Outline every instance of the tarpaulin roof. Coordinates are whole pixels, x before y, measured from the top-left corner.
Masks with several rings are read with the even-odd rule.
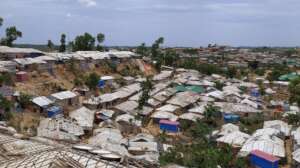
[[[300,76],[296,73],[294,72],[292,73],[286,74],[279,77],[278,79],[281,81],[289,81],[294,79]]]
[[[181,92],[190,91],[197,93],[202,93],[206,90],[201,86],[187,86],[180,85],[176,86],[176,88],[177,92]]]

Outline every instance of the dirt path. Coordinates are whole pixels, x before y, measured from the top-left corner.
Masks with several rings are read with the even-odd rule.
[[[290,168],[292,164],[292,139],[290,138],[286,140],[285,146],[287,158],[287,165],[282,166],[282,168]]]

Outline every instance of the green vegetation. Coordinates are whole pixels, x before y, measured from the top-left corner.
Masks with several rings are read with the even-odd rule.
[[[162,58],[163,59],[162,61],[164,65],[171,66],[176,66],[176,63],[179,58],[179,56],[174,50],[168,49],[164,54]]]
[[[153,85],[150,78],[148,76],[145,82],[144,80],[141,84],[142,90],[142,94],[139,99],[138,104],[138,109],[140,109],[141,110],[148,100],[149,100],[150,96],[149,94],[152,89],[153,89]]]
[[[7,121],[8,120],[11,118],[11,109],[12,105],[13,105],[11,101],[10,101],[5,98],[0,94],[0,109],[4,111],[3,116],[2,114],[0,119],[3,120]]]
[[[31,104],[31,102],[32,96],[28,94],[24,93],[21,93],[19,99],[20,106],[25,109],[26,108]]]
[[[95,37],[94,37],[90,34],[86,32],[82,35],[77,36],[74,41],[73,41],[69,43],[70,49],[71,47],[73,51],[91,51],[96,50],[101,51],[105,51],[105,48],[101,45],[104,41],[105,39],[105,35],[102,33],[98,33],[95,39]],[[98,43],[95,47],[96,39]]]
[[[264,96],[266,94],[264,84],[261,82],[258,83],[259,89],[259,91],[260,95]]]
[[[79,68],[77,68],[77,66],[75,58],[72,58],[68,61],[67,66],[67,70],[74,74],[76,76],[81,73]]]
[[[210,136],[213,129],[205,122],[201,121],[197,121],[192,127],[184,131],[191,135],[193,140],[192,144],[177,143],[173,148],[171,148],[166,152],[162,153],[159,159],[161,166],[168,165],[166,164],[173,163],[188,167],[203,168],[205,167],[216,168],[219,166],[227,168],[231,167],[238,168],[242,168],[247,167],[247,164],[243,158],[236,159],[230,146],[226,146],[221,148],[216,146],[218,145],[210,141]]]
[[[0,28],[3,24],[3,19],[4,18],[0,17]]]
[[[219,108],[211,105],[209,105],[205,107],[204,116],[205,122],[211,125],[216,126],[217,124],[217,119],[220,119],[222,116],[221,112],[220,112]]]
[[[280,76],[287,74],[291,72],[289,68],[288,67],[284,65],[276,64],[277,65],[273,65],[271,68],[271,72],[268,74],[267,79],[270,81],[274,81],[278,80]]]
[[[294,48],[291,48],[287,49],[285,52],[284,50],[284,55],[288,56],[289,57],[290,57],[295,54],[298,54],[298,51]]]
[[[12,76],[8,73],[4,73],[0,75],[0,85],[6,84],[4,85],[10,85],[10,86],[14,84],[13,81]]]
[[[98,46],[97,44],[96,50],[100,51],[104,51],[104,47],[100,44],[103,43],[105,39],[105,35],[103,33],[99,33],[98,35],[97,33],[97,38]]]
[[[237,76],[238,72],[237,68],[235,67],[228,67],[228,68],[226,72],[226,76],[229,78],[233,78]]]
[[[22,37],[22,32],[18,30],[15,26],[11,26],[13,27],[8,27],[6,30],[6,37],[1,39],[1,45],[5,45],[11,47],[13,46],[13,42],[19,38],[20,37]]]
[[[298,113],[294,114],[289,114],[286,116],[288,123],[289,124],[295,126],[299,126],[300,124],[300,114]]]
[[[292,103],[296,102],[298,105],[299,107],[300,105],[300,77],[299,77],[295,79],[291,81],[290,81],[288,89],[290,94],[290,102]]]
[[[264,117],[262,114],[259,113],[253,116],[246,117],[242,117],[240,121],[240,127],[242,132],[245,132],[251,134],[256,130],[263,127]]]
[[[84,33],[83,35],[80,35],[76,37],[73,45],[73,51],[90,51],[94,50],[95,44],[95,39],[92,35],[88,33]]]
[[[183,51],[182,52],[186,54],[193,55],[197,55],[198,54],[198,50],[196,49],[191,48],[189,49],[188,47],[187,49],[183,49]]]
[[[259,76],[264,76],[265,74],[265,69],[263,68],[259,68],[254,71],[256,75],[257,74]]]
[[[163,153],[161,155],[159,159],[161,166],[163,166],[172,163],[188,167],[199,168],[208,167],[212,168],[216,168],[219,166],[227,168],[231,167],[238,168],[242,168],[247,167],[247,161],[243,158],[236,158],[232,149],[229,145],[225,145],[225,147],[219,147],[212,139],[212,131],[216,129],[217,122],[221,117],[221,115],[218,108],[211,105],[208,105],[204,113],[205,118],[203,120],[199,120],[194,123],[184,123],[183,127],[181,127],[184,134],[190,138],[190,143],[182,143],[182,141],[178,142],[174,147]]]
[[[254,61],[252,61],[248,63],[248,67],[254,70],[256,70],[258,68],[259,64],[260,63],[256,60]]]
[[[61,35],[61,41],[60,39],[61,44],[59,48],[59,52],[65,52],[66,50],[66,35],[64,34]]]
[[[208,75],[217,74],[223,74],[225,73],[223,69],[222,70],[219,66],[212,64],[203,63],[201,64],[197,64],[197,60],[193,58],[187,58],[177,65],[178,67],[188,69],[193,69],[197,70],[201,73]]]
[[[217,84],[215,85],[216,89],[217,89],[222,91],[224,86],[226,85],[222,82],[218,81],[214,82]]]
[[[89,74],[86,78],[85,83],[91,90],[96,90],[98,82],[99,82],[100,77],[99,75],[95,73],[93,73]]]
[[[162,61],[163,61],[162,59],[163,55],[161,51],[158,49],[160,49],[160,45],[164,43],[164,39],[165,38],[161,37],[157,39],[153,44],[151,48],[151,57],[154,62],[155,60],[155,67],[157,71],[160,71],[161,69]]]
[[[49,50],[53,50],[55,47],[54,43],[50,40],[47,41],[47,46]]]
[[[142,43],[141,45],[137,47],[137,51],[136,49],[137,54],[141,55],[143,57],[148,55],[148,50],[145,43]]]

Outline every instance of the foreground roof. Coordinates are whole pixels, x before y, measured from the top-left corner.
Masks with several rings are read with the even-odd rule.
[[[0,134],[0,141],[1,145],[0,149],[1,153],[0,160],[0,168],[31,168],[35,167],[42,168],[51,168],[55,167],[58,168],[71,167],[75,167],[82,168],[80,167],[95,168],[122,168],[126,166],[124,166],[117,162],[109,161],[101,159],[99,156],[91,154],[91,153],[74,150],[71,149],[66,146],[64,146],[57,144],[53,144],[51,145],[44,142],[29,140],[23,140],[17,139],[7,135]],[[129,165],[133,168],[134,166]]]

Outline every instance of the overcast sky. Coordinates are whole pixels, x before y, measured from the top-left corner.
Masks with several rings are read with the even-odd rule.
[[[61,33],[66,33],[70,41],[77,35],[85,32],[89,32],[95,35],[99,32],[103,32],[106,36],[105,45],[137,45],[145,41],[148,45],[161,35],[165,38],[165,46],[205,46],[209,43],[223,44],[237,46],[299,46],[300,42],[300,0],[0,0],[0,15],[5,19],[4,24],[0,29],[0,37],[2,37],[5,27],[15,25],[23,32],[23,38],[17,41],[23,43],[45,44],[48,39],[58,43]]]

